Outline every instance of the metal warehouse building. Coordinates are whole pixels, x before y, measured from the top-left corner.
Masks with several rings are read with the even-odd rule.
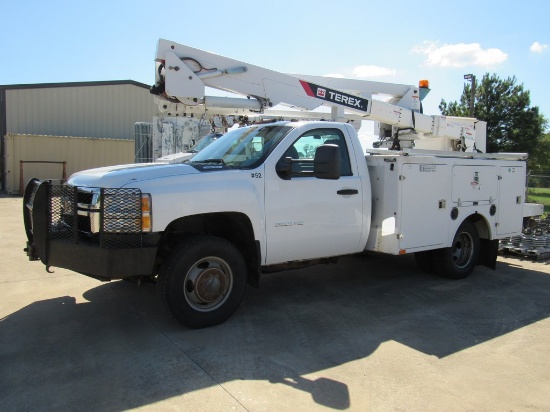
[[[134,161],[134,128],[136,122],[150,122],[158,110],[147,85],[133,81],[119,81],[10,85],[0,85],[0,128],[1,146],[0,167],[1,188],[9,193],[19,193],[21,184],[32,177],[47,178],[59,178],[84,169],[115,164],[130,163]]]

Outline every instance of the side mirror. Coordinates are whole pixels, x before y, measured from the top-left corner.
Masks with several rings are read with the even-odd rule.
[[[326,144],[318,147],[315,154],[314,163],[314,170],[313,175],[320,179],[331,179],[335,180],[340,178],[341,172],[341,166],[340,147],[333,144]]]
[[[291,173],[292,169],[292,160],[294,160],[290,157],[286,157],[282,159],[277,163],[276,168],[277,173],[282,174],[287,174]]]

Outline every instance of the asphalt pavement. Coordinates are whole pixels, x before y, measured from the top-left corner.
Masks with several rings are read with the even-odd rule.
[[[4,411],[126,411],[302,411],[331,410],[372,411],[550,411],[550,261],[536,262],[516,256],[499,257],[496,271],[480,267],[466,280],[452,281],[421,273],[411,256],[359,255],[340,259],[339,263],[262,276],[260,289],[248,288],[243,303],[231,319],[220,326],[198,330],[187,329],[172,319],[159,302],[153,284],[136,285],[125,281],[102,282],[56,267],[51,275],[40,262],[29,262],[23,251],[25,244],[21,198],[2,196],[0,202],[0,410]]]

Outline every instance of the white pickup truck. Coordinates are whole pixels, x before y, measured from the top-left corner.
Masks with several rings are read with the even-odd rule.
[[[353,254],[367,250],[398,255],[414,252],[422,269],[452,278],[467,277],[478,263],[495,268],[498,239],[520,234],[522,229],[526,168],[523,156],[452,152],[423,153],[418,150],[381,150],[365,155],[353,126],[340,122],[304,121],[300,122],[278,122],[249,126],[230,131],[184,164],[138,164],[102,168],[75,173],[65,185],[32,179],[24,194],[24,218],[28,241],[26,251],[31,260],[40,260],[47,266],[63,267],[101,280],[155,278],[166,306],[179,322],[190,327],[203,327],[221,323],[233,314],[241,301],[247,283],[258,286],[261,273],[297,268],[311,264],[335,261],[338,256]]]

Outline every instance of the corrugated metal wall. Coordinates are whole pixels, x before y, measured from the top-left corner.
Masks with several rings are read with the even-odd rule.
[[[20,161],[41,161],[66,162],[66,172],[68,177],[75,172],[87,169],[104,166],[134,163],[134,140],[86,138],[10,134],[5,136],[6,162],[6,190],[8,194],[19,194],[20,178]],[[44,179],[61,179],[63,164],[24,163],[23,181],[24,185],[33,177]]]
[[[6,111],[6,133],[106,138],[117,139],[134,139],[134,124],[138,122],[151,121],[157,110],[153,98],[146,88],[131,83],[127,84],[84,85],[67,87],[36,87],[5,89]]]

